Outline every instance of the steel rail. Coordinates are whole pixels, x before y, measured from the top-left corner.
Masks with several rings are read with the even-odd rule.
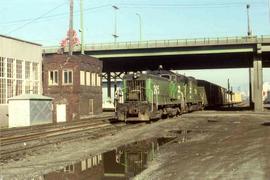
[[[90,129],[85,129],[83,130],[70,133],[70,137],[65,137],[63,136],[67,134],[59,134],[54,136],[46,137],[46,143],[44,140],[42,145],[40,142],[30,146],[15,148],[3,150],[1,148],[0,155],[0,162],[4,162],[11,159],[20,159],[23,154],[23,156],[29,153],[33,153],[39,149],[43,148],[46,146],[55,144],[59,144],[75,140],[83,139],[87,139],[87,140],[91,139],[95,139],[101,137],[103,137],[109,134],[113,134],[114,133],[120,129],[125,128],[125,129],[129,128],[133,128],[135,127],[145,125],[141,123],[133,125],[128,125],[124,123],[120,124],[116,124],[116,125],[109,124],[106,126],[98,127]],[[52,138],[56,138],[57,136],[57,139],[50,139]],[[78,133],[77,135],[75,134]]]
[[[65,128],[75,126],[79,126],[83,124],[88,124],[90,125],[97,122],[104,121],[104,118],[108,118],[106,119],[112,118],[112,116],[108,116],[106,117],[102,117],[90,119],[76,121],[68,123],[65,122],[65,123],[52,124],[36,125],[28,127],[23,127],[4,129],[0,129],[0,141],[2,137],[12,136],[15,134],[17,135],[22,134],[26,134],[43,131],[44,130],[60,128]]]
[[[48,130],[44,129],[44,131],[38,132],[32,132],[27,134],[21,135],[16,135],[5,137],[0,138],[0,146],[2,146],[19,143],[24,142],[24,143],[28,141],[39,139],[47,137],[60,135],[74,132],[84,130],[91,129],[100,126],[105,125],[109,125],[103,122],[97,122],[93,124],[85,124],[74,126],[63,128],[50,129]]]

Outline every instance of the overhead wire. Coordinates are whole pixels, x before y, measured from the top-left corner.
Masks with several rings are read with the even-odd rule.
[[[198,3],[194,4],[190,3],[165,3],[161,4],[151,3],[120,3],[116,5],[122,8],[219,8],[230,7],[243,6],[247,4],[243,2],[228,2],[226,3]],[[51,18],[59,17],[64,16],[68,14],[68,12],[55,14],[51,15],[47,15],[66,4],[67,2],[64,3],[59,5],[51,9],[45,13],[33,19],[24,19],[7,22],[0,23],[2,25],[7,25],[16,24],[24,22],[26,22],[26,23],[8,32],[8,34],[12,33],[21,29],[28,25],[38,21],[38,22],[50,19]],[[84,11],[90,11],[107,7],[111,7],[113,5],[111,4],[106,4],[100,6],[89,8],[85,8]],[[265,2],[256,2],[252,3],[257,5],[261,4],[265,5]],[[75,11],[74,14],[79,14],[79,11]],[[270,19],[270,12],[269,14],[269,21]],[[270,6],[268,2],[269,8],[270,11]]]
[[[247,4],[245,3],[222,3],[204,4],[184,4],[147,4],[125,3],[126,4],[121,4],[121,7],[130,8],[218,8],[235,7],[239,7],[243,6],[243,7]],[[259,3],[259,2],[255,4],[258,5],[265,5],[265,3]]]
[[[28,22],[8,32],[7,34],[10,34],[21,29],[30,24],[31,24],[36,21],[40,19],[50,13],[63,6],[66,5],[67,2],[60,4],[41,15],[36,18],[35,18]]]
[[[12,21],[0,23],[0,25],[18,24],[19,23],[31,21],[34,19],[31,18],[27,18],[29,19],[23,19]],[[37,19],[37,20],[41,20],[53,18],[63,16],[68,15],[68,12],[63,12],[65,13],[61,13],[45,16],[43,16]],[[105,5],[103,5],[95,7],[89,8],[85,8],[84,11],[90,11],[106,7],[110,7],[112,5],[107,4]],[[74,11],[74,14],[79,14],[79,11]]]

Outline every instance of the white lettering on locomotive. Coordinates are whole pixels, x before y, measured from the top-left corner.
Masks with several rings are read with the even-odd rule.
[[[154,90],[154,94],[157,95],[160,93],[159,90],[159,85],[155,85],[153,86]]]

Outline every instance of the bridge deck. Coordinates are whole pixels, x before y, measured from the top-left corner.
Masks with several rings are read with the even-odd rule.
[[[85,51],[91,51],[108,50],[131,49],[138,49],[155,48],[178,47],[188,47],[205,46],[209,46],[232,45],[242,45],[255,44],[262,43],[262,44],[266,43],[270,43],[270,35],[265,35],[267,36],[250,36],[252,37],[244,36],[228,37],[206,38],[183,39],[160,40],[139,41],[133,42],[134,41],[125,42],[107,43],[85,44]],[[61,47],[59,46],[48,46],[43,48],[44,53],[46,54],[50,54],[57,53],[57,50]],[[80,50],[80,46],[76,46],[74,49],[74,52],[79,52]],[[69,49],[65,48],[65,52],[69,51],[67,50]]]

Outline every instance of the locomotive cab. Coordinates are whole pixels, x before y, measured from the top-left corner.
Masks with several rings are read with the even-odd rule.
[[[147,100],[147,95],[146,84],[147,78],[145,74],[141,74],[135,73],[133,74],[129,74],[124,77],[124,82],[123,80],[124,87],[123,91],[124,95],[124,103],[121,103],[117,104],[116,109],[116,115],[118,120],[123,121],[139,121],[150,120],[151,116],[150,111],[151,113],[151,106]]]

